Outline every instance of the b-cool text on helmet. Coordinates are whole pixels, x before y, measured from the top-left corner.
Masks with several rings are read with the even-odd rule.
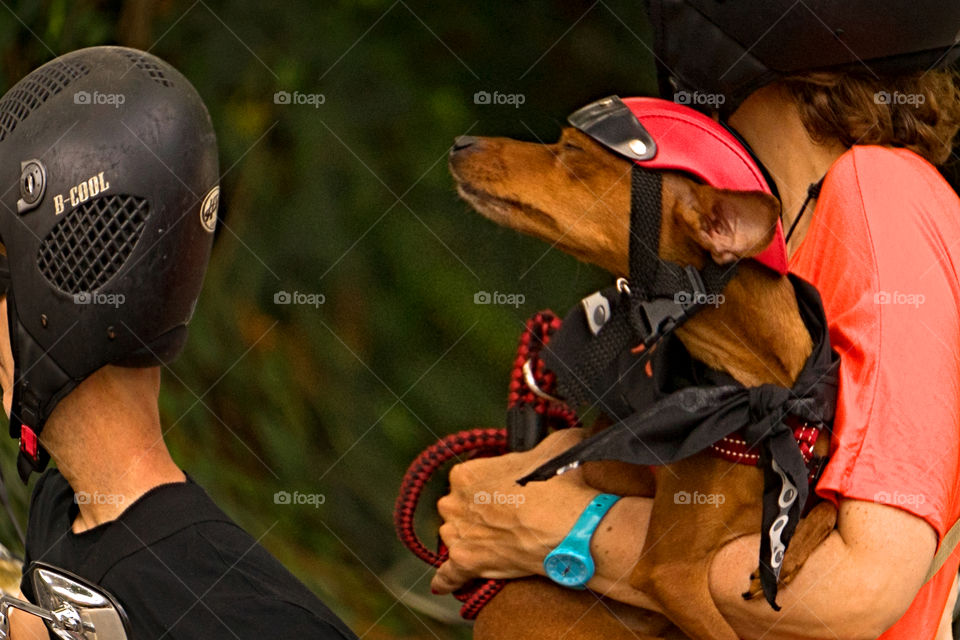
[[[110,189],[110,183],[105,179],[103,170],[97,174],[74,186],[69,190],[68,195],[71,208],[75,207],[100,194]],[[59,215],[65,211],[65,196],[61,194],[56,194],[54,198],[55,215]]]

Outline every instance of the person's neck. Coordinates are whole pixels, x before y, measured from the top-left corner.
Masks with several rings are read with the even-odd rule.
[[[115,519],[136,500],[153,488],[168,483],[185,481],[185,476],[172,459],[163,440],[157,403],[159,369],[124,369],[108,366],[96,372],[65,398],[51,415],[41,435],[41,441],[76,495],[79,511],[72,528],[78,533]]]
[[[783,89],[774,84],[759,90],[746,99],[729,119],[729,123],[747,142],[775,182],[781,199],[785,232],[793,224],[807,198],[809,187],[821,180],[833,164],[847,149],[839,142],[821,143],[812,139],[804,126],[796,105]],[[789,254],[793,253],[804,237],[811,221],[815,203],[811,203],[809,209],[798,225],[788,246]]]

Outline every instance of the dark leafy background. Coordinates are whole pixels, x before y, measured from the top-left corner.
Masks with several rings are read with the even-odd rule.
[[[174,64],[191,80],[207,103],[219,136],[224,209],[223,220],[187,351],[165,376],[161,408],[174,456],[231,514],[366,638],[462,638],[466,629],[434,620],[423,608],[440,617],[456,610],[455,601],[426,596],[429,574],[395,540],[390,517],[399,479],[414,455],[441,435],[464,427],[501,425],[511,356],[524,319],[539,308],[565,309],[604,280],[602,274],[540,243],[488,223],[457,199],[444,161],[453,137],[467,133],[552,141],[569,111],[606,94],[634,95],[654,93],[649,34],[642,2],[543,0],[470,3],[391,0],[273,2],[201,0],[10,0],[0,3],[0,87],[4,91],[35,66],[72,49],[99,44],[124,44],[149,50]],[[319,507],[274,504],[275,491],[322,493],[326,501]],[[520,308],[473,304],[476,291],[523,294]],[[274,304],[277,291],[324,294],[321,307]],[[476,91],[523,94],[523,106],[474,104]],[[276,91],[324,94],[321,106],[274,104]],[[15,508],[23,515],[26,489],[11,485]],[[12,440],[2,459],[7,478],[14,477]],[[12,545],[15,538],[5,518],[0,533]],[[437,524],[424,518],[424,536]]]

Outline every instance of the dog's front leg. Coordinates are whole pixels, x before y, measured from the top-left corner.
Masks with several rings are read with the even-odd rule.
[[[837,517],[837,510],[831,502],[824,501],[816,505],[798,524],[784,557],[779,580],[780,585],[789,584],[814,550],[826,539],[835,528]],[[753,599],[763,594],[758,570],[751,577],[750,588],[743,596],[748,599]]]
[[[631,577],[631,584],[656,600],[667,617],[687,635],[698,640],[738,640],[738,636],[716,608],[709,589],[709,568],[716,551],[729,541],[746,534],[758,532],[761,524],[760,506],[756,498],[762,491],[762,473],[758,468],[729,462],[704,454],[700,454],[657,470],[657,489],[643,554]]]

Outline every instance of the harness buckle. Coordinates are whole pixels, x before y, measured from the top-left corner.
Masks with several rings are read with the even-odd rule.
[[[690,289],[675,292],[673,298],[661,297],[641,301],[634,307],[643,324],[644,346],[649,347],[674,330],[705,305],[707,300],[707,290],[697,269],[687,264],[682,270]]]

